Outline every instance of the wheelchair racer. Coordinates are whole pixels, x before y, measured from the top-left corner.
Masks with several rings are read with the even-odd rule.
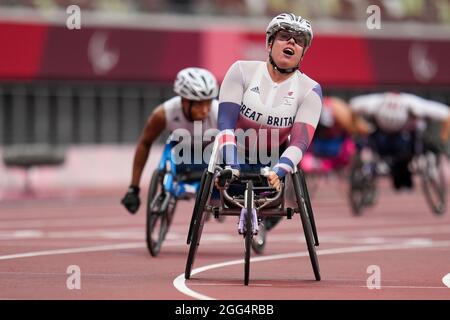
[[[423,137],[417,137],[419,128],[424,124],[423,119],[429,119],[438,121],[442,124],[440,134],[441,142],[447,143],[450,135],[450,112],[448,106],[438,102],[424,99],[418,96],[406,93],[402,93],[386,92],[359,96],[355,97],[350,100],[350,105],[355,114],[359,114],[372,119],[375,125],[374,131],[369,136],[369,147],[382,157],[389,157],[391,161],[388,164],[390,168],[390,173],[394,188],[397,190],[404,188],[409,189],[413,188],[412,174],[409,167],[410,162],[416,154],[416,142]]]
[[[216,99],[218,92],[218,85],[215,77],[210,71],[200,68],[187,68],[178,72],[175,80],[173,90],[178,95],[166,101],[157,107],[148,118],[139,139],[136,149],[134,157],[131,182],[127,191],[121,202],[124,206],[131,214],[135,214],[138,210],[141,202],[139,197],[141,176],[149,155],[150,149],[153,143],[160,135],[165,130],[173,132],[178,129],[184,129],[188,131],[191,136],[194,136],[194,124],[200,122],[202,126],[202,134],[208,130],[217,128],[218,101]],[[194,166],[197,164],[183,164],[181,165]]]
[[[316,130],[314,139],[308,151],[304,157],[301,167],[307,173],[326,173],[334,170],[343,168],[349,164],[352,156],[356,148],[352,138],[353,135],[367,135],[371,129],[370,125],[361,117],[354,117],[350,106],[343,100],[337,97],[324,97],[322,110],[318,125]]]
[[[306,52],[310,48],[313,37],[311,25],[308,20],[290,13],[284,13],[272,18],[266,30],[266,47],[269,55],[266,61],[236,61],[228,70],[222,84],[219,97],[218,133],[219,144],[225,164],[225,171],[231,171],[234,177],[238,178],[241,170],[249,170],[264,166],[272,166],[267,180],[272,187],[279,189],[281,185],[280,181],[300,163],[313,137],[320,116],[322,105],[321,87],[318,83],[299,70],[299,66]],[[252,164],[248,152],[253,146],[268,151],[272,154],[282,153],[275,163],[263,163],[259,157],[256,164]],[[257,133],[255,141],[247,139],[239,139],[239,135],[244,134],[252,129]],[[275,219],[268,218],[265,222],[266,229],[270,229],[280,220],[277,216]],[[216,186],[221,187],[220,181],[216,179]]]

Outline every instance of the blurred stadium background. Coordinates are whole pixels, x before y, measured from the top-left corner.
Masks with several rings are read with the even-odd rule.
[[[280,12],[293,12],[311,19],[315,35],[312,48],[305,57],[302,70],[321,84],[325,95],[336,95],[346,99],[356,94],[386,90],[401,90],[450,104],[450,0],[310,0],[306,1],[274,0],[69,0],[0,0],[0,152],[3,156],[13,148],[19,146],[46,145],[65,150],[65,165],[54,168],[34,168],[25,175],[23,170],[6,167],[4,163],[0,164],[0,198],[7,198],[11,191],[22,189],[27,177],[32,187],[50,190],[69,188],[87,189],[118,188],[125,190],[130,178],[134,146],[147,117],[156,106],[173,95],[172,80],[181,67],[198,66],[208,68],[221,80],[229,66],[237,59],[266,59],[264,30],[272,17]],[[81,7],[81,30],[70,30],[65,26],[69,15],[66,10],[71,4]],[[368,16],[367,7],[373,4],[381,8],[381,29],[368,29],[366,23]],[[153,152],[147,170],[159,160],[159,152]]]

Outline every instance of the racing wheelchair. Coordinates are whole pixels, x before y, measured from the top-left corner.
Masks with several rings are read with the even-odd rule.
[[[153,173],[150,182],[147,198],[146,237],[146,241],[148,249],[151,255],[155,257],[159,254],[163,242],[168,232],[173,219],[178,200],[194,198],[199,189],[201,179],[205,165],[192,165],[188,166],[178,165],[173,161],[172,150],[175,143],[170,137],[166,143],[158,166]]]
[[[293,208],[285,207],[285,182],[279,191],[267,185],[267,175],[270,169],[266,167],[249,172],[242,171],[236,181],[230,183],[228,188],[220,188],[220,204],[214,205],[210,200],[215,178],[231,181],[232,177],[229,170],[225,170],[217,165],[218,153],[218,141],[215,140],[208,168],[203,173],[195,203],[188,233],[187,242],[190,246],[185,271],[185,279],[189,279],[200,242],[206,216],[211,212],[215,217],[226,216],[239,216],[238,232],[244,237],[244,284],[249,285],[250,269],[250,261],[252,242],[252,238],[258,234],[259,229],[258,224],[263,218],[272,217],[286,217],[290,219],[298,212],[300,215],[308,250],[315,278],[318,282],[321,279],[318,260],[315,248],[319,243],[314,217],[303,170],[295,170],[291,175],[297,207]],[[241,187],[244,191],[234,195],[230,194],[229,190],[234,183]]]
[[[424,137],[424,128],[419,127],[413,133],[413,156],[408,165],[412,174],[420,177],[421,185],[426,201],[432,212],[437,215],[441,215],[445,212],[447,203],[446,194],[447,194],[445,177],[442,165],[442,153],[436,143],[432,142]],[[364,208],[370,207],[374,205],[377,195],[377,181],[378,177],[388,174],[393,160],[391,156],[381,156],[375,151],[375,147],[371,145],[369,137],[369,146],[360,146],[353,158],[350,169],[349,182],[350,186],[349,191],[349,199],[351,208],[354,215],[361,215]]]

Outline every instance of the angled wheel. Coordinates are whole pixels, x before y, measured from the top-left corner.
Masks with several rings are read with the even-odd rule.
[[[244,284],[247,285],[249,284],[250,266],[250,260],[252,243],[253,233],[252,221],[253,201],[253,185],[252,181],[247,182],[245,197],[245,205],[247,212],[245,219],[245,231],[244,235],[245,239],[245,253],[244,276]]]
[[[208,172],[209,171],[205,170],[202,175],[199,190],[198,188],[199,191],[196,196],[193,212],[193,214],[191,218],[190,224],[188,232],[187,240],[187,244],[189,245],[191,241],[193,225],[196,218],[195,212],[197,212],[198,207],[200,203],[202,193],[201,192],[203,189],[205,184],[205,180]]]
[[[434,214],[439,215],[444,214],[446,207],[446,184],[445,177],[441,163],[440,158],[437,154],[429,152],[430,153],[425,154],[424,168],[421,171],[422,188],[427,202]]]
[[[304,195],[302,194],[300,176],[298,172],[295,172],[292,176],[293,183],[297,201],[300,210],[300,214],[303,228],[306,242],[312,266],[316,281],[321,281],[319,264],[316,252],[315,246],[315,242],[312,229],[311,222],[308,210],[304,199]]]
[[[315,243],[315,246],[319,246],[319,242],[316,225],[315,222],[314,215],[311,203],[311,201],[306,181],[305,173],[301,170],[299,170],[299,176],[301,183],[302,193],[304,196],[306,207],[309,214],[310,221]]]
[[[362,214],[364,207],[372,206],[374,202],[375,196],[376,191],[375,178],[371,171],[370,166],[364,167],[361,159],[359,155],[356,155],[352,162],[350,170],[350,182],[349,199],[351,207],[353,214],[357,216]]]
[[[152,176],[148,192],[147,201],[146,239],[147,247],[151,255],[155,257],[159,254],[163,242],[167,233],[175,209],[176,203],[175,199],[169,199],[169,203],[165,211],[161,212],[159,209],[163,200],[166,196],[164,191],[162,182],[164,177],[164,172],[159,170],[155,170]]]
[[[212,189],[213,185],[213,175],[211,172],[205,171],[204,183],[203,187],[199,191],[199,195],[196,200],[200,200],[195,205],[191,222],[192,227],[191,228],[190,246],[189,250],[188,257],[185,269],[185,279],[189,279],[191,274],[192,267],[194,262],[198,246],[199,246],[201,236],[206,216],[207,215],[205,211],[207,203],[211,194]]]

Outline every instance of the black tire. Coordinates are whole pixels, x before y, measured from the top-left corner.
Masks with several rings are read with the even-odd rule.
[[[205,179],[208,172],[206,168],[202,175],[200,183],[199,191],[196,196],[196,200],[195,200],[193,212],[190,223],[189,230],[188,229],[187,244],[189,245],[191,243],[192,231],[194,223],[196,216],[196,214],[201,197],[201,191],[203,190],[205,182]]]
[[[163,239],[164,241],[169,230],[172,223],[173,219],[177,204],[177,200],[175,197],[171,196],[168,203],[168,207],[166,212],[167,226],[167,227],[163,236]]]
[[[192,220],[192,234],[190,238],[190,246],[185,271],[185,279],[189,279],[191,274],[192,268],[194,262],[197,249],[199,245],[204,224],[206,215],[204,211],[206,206],[212,190],[213,178],[213,174],[207,171],[206,171],[204,183],[203,187],[199,191],[200,196],[196,197],[199,199],[198,206],[196,202],[194,208]]]
[[[296,195],[297,203],[299,207],[300,211],[301,220],[304,232],[306,242],[312,266],[316,281],[320,281],[321,280],[319,264],[316,252],[314,239],[310,220],[306,204],[302,194],[301,193],[301,185],[300,176],[298,172],[294,174],[293,173],[292,177],[294,188]]]
[[[430,163],[427,159],[425,168],[421,172],[422,189],[423,189],[426,200],[433,213],[437,215],[441,215],[445,212],[446,208],[446,185],[445,176],[441,165],[440,158],[437,154],[434,163]]]
[[[364,207],[372,206],[375,200],[376,191],[375,176],[363,172],[363,164],[361,158],[357,153],[354,158],[351,165],[349,180],[350,178],[349,199],[353,215],[358,216],[362,214]]]
[[[311,203],[311,201],[306,181],[305,173],[301,170],[299,170],[299,177],[301,182],[302,192],[303,196],[304,194],[305,203],[309,214],[311,225],[312,230],[314,238],[315,246],[319,246],[319,242],[316,225],[315,222],[314,215]]]
[[[247,213],[245,221],[245,231],[244,235],[245,239],[245,254],[244,275],[244,285],[249,285],[250,266],[250,262],[251,250],[253,234],[252,217],[253,203],[253,185],[252,181],[248,181],[246,188],[246,200],[245,198]]]
[[[162,181],[165,173],[159,170],[155,170],[152,175],[148,192],[147,201],[147,209],[146,232],[146,239],[147,247],[151,255],[155,257],[159,254],[161,247],[168,230],[169,222],[165,213],[155,212],[152,211],[150,205],[154,200],[159,191],[162,192]]]

